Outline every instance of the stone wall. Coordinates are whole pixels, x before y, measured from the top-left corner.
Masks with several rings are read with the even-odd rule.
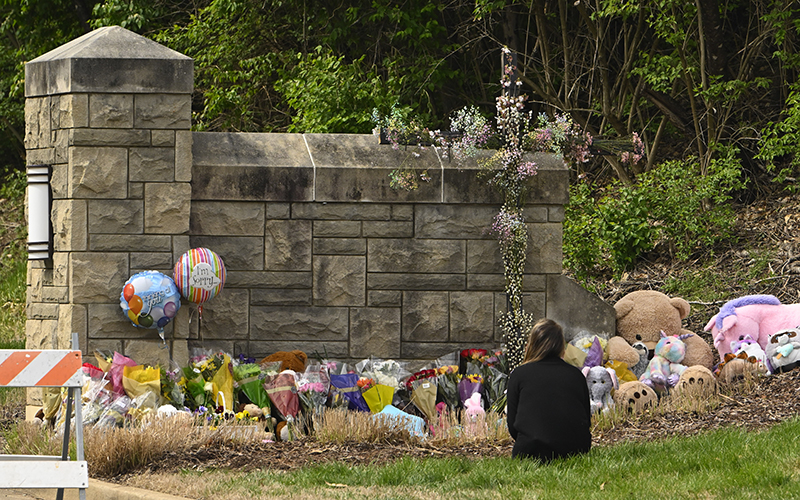
[[[28,164],[52,165],[53,260],[30,262],[28,275],[27,334],[29,348],[67,347],[72,332],[78,332],[84,351],[116,350],[142,362],[184,363],[191,348],[223,349],[235,355],[263,356],[278,350],[299,349],[344,360],[372,356],[423,360],[466,347],[495,347],[502,338],[496,322],[505,309],[504,283],[497,241],[485,233],[500,205],[496,194],[476,177],[476,163],[457,168],[429,147],[417,158],[410,149],[396,151],[365,135],[191,133],[192,60],[120,27],[96,30],[26,64],[26,142]],[[561,275],[563,206],[568,194],[568,169],[552,155],[534,155],[539,171],[532,182],[525,214],[531,235],[525,281],[527,311],[563,322],[570,336],[582,329],[613,334],[614,310]],[[125,281],[135,272],[153,269],[171,275],[172,266],[184,251],[202,245],[221,255],[229,272],[224,290],[205,305],[201,320],[194,304],[185,303],[167,329],[165,350],[155,330],[135,328],[120,311],[119,296]],[[432,179],[413,192],[391,190],[388,172],[408,163],[427,170]]]

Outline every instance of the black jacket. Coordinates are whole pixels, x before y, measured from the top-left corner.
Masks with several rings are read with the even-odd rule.
[[[589,451],[591,444],[591,414],[589,393],[586,380],[580,370],[555,355],[539,361],[522,365],[516,368],[509,377],[507,400],[508,429],[515,442],[511,456],[527,456],[545,461],[551,459]]]

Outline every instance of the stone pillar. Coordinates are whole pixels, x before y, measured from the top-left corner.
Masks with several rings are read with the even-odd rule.
[[[191,95],[193,88],[193,60],[121,27],[107,27],[93,31],[25,64],[27,164],[51,164],[53,260],[29,264],[26,332],[28,348],[68,348],[72,332],[78,332],[82,350],[88,354],[97,349],[133,355],[138,362],[167,363],[171,354],[177,361],[187,358],[185,328],[172,328],[182,314],[165,329],[169,349],[162,349],[157,330],[136,328],[123,316],[119,303],[123,284],[135,272],[152,269],[170,275],[174,260],[189,248],[189,218],[191,206]]]

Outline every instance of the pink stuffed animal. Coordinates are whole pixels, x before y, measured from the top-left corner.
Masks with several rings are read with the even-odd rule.
[[[748,334],[765,350],[771,334],[781,330],[794,328],[800,325],[800,304],[781,304],[777,298],[771,295],[750,295],[729,301],[720,308],[720,312],[712,318],[705,327],[704,331],[711,331],[715,347],[723,359],[725,354],[730,353],[731,342],[743,340]]]
[[[485,411],[482,406],[482,402],[480,393],[473,393],[470,398],[464,401],[465,411],[466,416],[468,417],[470,421],[474,422],[481,416],[485,415]]]

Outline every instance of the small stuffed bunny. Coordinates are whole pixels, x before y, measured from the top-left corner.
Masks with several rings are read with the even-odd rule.
[[[590,402],[592,413],[605,412],[612,408],[614,404],[611,394],[612,389],[618,389],[618,382],[616,373],[613,369],[600,366],[584,367],[582,371],[587,380],[587,384],[590,394]]]
[[[480,393],[473,393],[469,399],[464,402],[466,416],[470,419],[469,420],[474,422],[479,416],[485,415],[485,411],[482,406],[481,396]]]

